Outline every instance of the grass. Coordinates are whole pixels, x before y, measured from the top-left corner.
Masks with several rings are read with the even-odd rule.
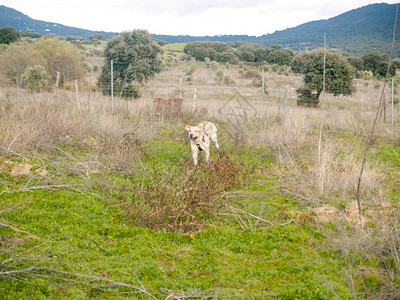
[[[30,94],[8,87],[0,89],[0,147],[0,299],[84,299],[88,298],[121,299],[175,298],[316,299],[395,298],[399,296],[398,181],[399,165],[398,124],[393,131],[379,125],[371,149],[363,182],[362,201],[367,221],[363,228],[341,218],[319,224],[310,209],[326,204],[339,208],[355,200],[355,185],[366,140],[374,112],[375,82],[365,86],[363,80],[355,83],[361,87],[353,97],[327,97],[327,111],[323,135],[322,163],[318,164],[316,148],[320,122],[319,109],[306,109],[267,100],[265,115],[261,109],[259,90],[233,68],[223,70],[235,81],[234,87],[224,86],[215,81],[215,72],[197,63],[192,82],[200,82],[197,115],[191,115],[192,83],[184,83],[184,102],[182,115],[172,118],[154,115],[150,96],[130,102],[116,97],[114,113],[110,112],[109,99],[93,92],[88,100],[84,91],[80,92],[82,111],[77,110],[74,93],[60,90],[59,97],[64,100],[55,105],[52,93]],[[194,169],[184,124],[195,124],[203,120],[211,120],[217,125],[221,151],[212,148],[211,157],[214,164]],[[144,87],[146,94],[168,98],[176,92],[180,79],[191,65],[181,62],[160,74]],[[218,111],[234,94],[233,89],[245,97],[256,110],[248,119],[233,123]],[[289,99],[301,80],[298,76],[267,73],[269,100],[282,98],[287,89]],[[41,168],[50,172],[44,177],[34,174],[12,177],[9,170],[20,163],[31,164],[33,170]],[[179,222],[169,222],[182,203],[192,205],[193,210],[179,210],[185,213]],[[161,223],[150,222],[155,215]]]
[[[173,233],[163,230],[153,231],[146,228],[139,228],[130,224],[122,210],[86,193],[81,193],[65,190],[52,191],[40,190],[31,193],[1,194],[1,203],[16,203],[29,197],[33,199],[18,210],[12,210],[0,216],[10,221],[15,226],[40,238],[30,239],[17,247],[20,252],[35,246],[45,249],[44,254],[55,258],[47,262],[64,270],[88,274],[107,274],[107,279],[137,285],[139,281],[156,297],[163,297],[160,289],[190,293],[210,294],[222,298],[241,295],[249,297],[253,295],[276,296],[281,299],[298,297],[309,298],[332,298],[332,293],[323,281],[329,280],[336,281],[335,264],[322,258],[319,246],[322,237],[317,230],[296,223],[280,224],[287,222],[287,211],[299,209],[294,200],[279,193],[273,181],[263,177],[251,178],[250,198],[236,198],[232,205],[246,206],[245,202],[255,206],[265,203],[274,207],[264,217],[274,222],[273,226],[255,231],[241,229],[232,216],[212,217],[204,230],[191,234]],[[62,286],[55,281],[52,285],[38,277],[26,283],[15,281],[10,287],[9,280],[0,280],[1,296],[30,295],[31,299],[46,297],[55,298],[73,296],[77,298],[110,296],[123,298],[123,289],[112,288],[105,290],[88,289]],[[21,234],[8,230],[6,237],[25,237]],[[338,285],[338,293],[346,299],[346,290]],[[158,153],[156,157],[173,161],[174,158]],[[3,259],[11,257],[3,252]]]
[[[171,44],[167,44],[162,47],[164,50],[166,54],[174,54],[183,55],[184,53],[184,49],[187,43],[169,43]]]

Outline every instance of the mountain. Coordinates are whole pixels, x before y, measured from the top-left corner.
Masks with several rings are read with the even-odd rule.
[[[77,36],[82,37],[88,39],[92,34],[97,33],[102,35],[104,39],[106,39],[111,36],[119,34],[117,33],[108,32],[100,31],[92,31],[84,29],[73,27],[66,26],[61,24],[37,20],[35,20],[20,12],[14,9],[1,5],[0,8],[0,28],[6,26],[12,27],[16,30],[21,31],[29,31],[42,34],[42,35],[49,34],[54,34],[58,36]]]
[[[170,42],[189,42],[197,40],[204,40],[230,42],[238,41],[251,42],[262,44],[266,46],[279,45],[297,51],[308,50],[316,48],[323,47],[324,39],[324,33],[326,33],[328,47],[337,49],[355,56],[360,56],[365,53],[376,51],[389,54],[390,53],[393,36],[393,31],[396,14],[396,4],[391,5],[384,3],[372,4],[352,10],[335,17],[325,20],[313,21],[291,28],[258,37],[250,36],[229,36],[225,35],[221,36],[205,36],[201,37],[183,36],[170,36],[156,35],[156,38]],[[400,58],[400,30],[396,31],[396,39],[395,56]]]
[[[372,4],[356,9],[352,10],[330,19],[310,22],[295,27],[256,38],[256,42],[269,46],[276,44],[296,50],[304,50],[323,46],[323,36],[326,32],[328,46],[331,48],[336,48],[354,55],[359,55],[368,52],[377,51],[384,53],[390,53],[393,36],[393,32],[396,16],[396,4],[389,5],[385,3],[379,4]],[[396,51],[398,58],[400,53],[400,31],[396,31]]]
[[[181,42],[190,42],[202,40],[229,42],[241,41],[259,43],[266,46],[281,45],[296,51],[313,49],[323,46],[323,36],[326,32],[328,48],[335,48],[353,55],[358,56],[368,52],[377,51],[384,53],[390,53],[393,35],[393,31],[396,12],[396,4],[379,3],[381,4],[372,4],[355,9],[329,19],[309,22],[292,28],[257,37],[244,35],[198,36],[177,36],[153,34],[152,37],[172,43]],[[66,26],[56,23],[34,20],[18,11],[2,5],[0,9],[0,27],[11,26],[17,30],[37,32],[41,34],[55,34],[61,36],[78,36],[87,38],[94,33],[99,33],[105,39],[118,33],[108,32],[98,32]],[[400,57],[400,30],[397,30],[396,37],[395,57]]]

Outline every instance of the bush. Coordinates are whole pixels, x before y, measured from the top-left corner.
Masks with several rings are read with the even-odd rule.
[[[215,196],[229,189],[244,184],[244,180],[250,172],[242,165],[224,154],[220,154],[208,164],[201,164],[194,170],[191,161],[184,164],[184,169],[173,168],[169,170],[160,171],[155,167],[146,170],[147,177],[139,180],[132,177],[123,185],[119,185],[120,189],[118,193],[119,204],[126,214],[126,218],[135,225],[158,229],[164,228],[170,231],[178,231],[189,232],[198,230],[206,225],[206,221],[218,206],[219,202]]]
[[[29,67],[23,75],[22,74],[23,81],[30,92],[39,92],[43,90],[47,87],[49,77],[44,67],[37,65],[36,65],[32,67]]]
[[[10,44],[14,42],[19,41],[21,38],[20,34],[13,28],[11,27],[4,27],[0,28],[0,44]]]

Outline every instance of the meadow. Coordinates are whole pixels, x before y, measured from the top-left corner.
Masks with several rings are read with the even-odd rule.
[[[400,298],[400,228],[399,224],[400,148],[399,103],[394,104],[394,127],[390,122],[390,85],[385,92],[387,118],[380,116],[369,150],[361,187],[362,221],[360,225],[356,202],[357,182],[365,149],[384,83],[372,77],[355,80],[356,92],[351,96],[325,95],[325,110],[297,106],[295,90],[302,85],[302,77],[282,67],[270,66],[265,69],[266,92],[263,104],[259,68],[249,65],[237,66],[181,60],[174,54],[165,59],[165,70],[144,86],[141,99],[127,100],[115,96],[112,110],[110,97],[104,96],[90,85],[91,80],[81,81],[79,96],[72,90],[60,89],[55,97],[52,91],[33,94],[8,84],[0,85],[0,239],[0,299],[182,299],[186,298],[249,299],[392,299]],[[210,165],[205,164],[203,155],[198,168],[193,166],[185,124],[194,125],[205,120],[211,121],[218,127],[219,151],[212,147]],[[184,99],[181,113],[174,115],[161,114],[154,109],[153,98],[175,98],[181,95]],[[318,152],[322,115],[323,119],[321,144]],[[97,56],[88,63],[102,63]],[[168,50],[180,51],[179,45]]]

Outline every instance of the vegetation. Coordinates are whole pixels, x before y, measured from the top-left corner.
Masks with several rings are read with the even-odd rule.
[[[304,74],[304,86],[296,90],[299,96],[298,105],[314,106],[318,105],[320,96],[323,90],[324,85],[323,81],[324,75],[324,49],[314,50],[315,51],[297,54],[292,63],[292,72]],[[355,70],[350,64],[339,52],[330,50],[326,52],[325,81],[325,89],[327,93],[331,93],[336,96],[341,95],[351,95],[353,91],[353,79],[355,75]]]
[[[242,62],[261,63],[267,63],[281,65],[289,65],[294,54],[291,50],[282,48],[281,46],[276,45],[270,48],[268,48],[259,44],[239,42],[232,43],[212,42],[194,42],[192,43],[187,43],[184,49],[184,52],[199,61],[204,61],[207,59],[214,61],[225,63],[238,64],[241,60]]]
[[[19,33],[13,28],[11,27],[4,27],[0,28],[0,44],[10,44],[17,41],[21,39],[21,37]]]
[[[80,79],[84,74],[84,70],[81,63],[81,53],[76,47],[67,42],[56,37],[44,37],[31,44],[23,43],[10,45],[4,52],[0,58],[3,72],[7,75],[9,79],[19,85],[22,85],[22,75],[26,72],[28,68],[35,66],[42,66],[54,81],[56,80],[58,71],[61,75],[61,81]]]
[[[143,30],[136,30],[129,32],[124,32],[108,41],[105,51],[105,60],[101,75],[98,84],[101,88],[104,94],[111,94],[111,61],[113,61],[113,84],[115,92],[125,97],[139,97],[139,84],[145,83],[157,73],[161,71],[162,63],[160,55],[164,52],[156,41],[152,39],[148,32]]]
[[[22,76],[22,79],[28,89],[32,92],[39,92],[43,90],[47,87],[48,81],[48,75],[44,67],[36,65],[36,66],[31,67],[27,68],[25,72]]]
[[[184,45],[164,45],[172,54],[161,56],[158,42],[151,39],[146,31],[134,31],[108,42],[104,58],[100,45],[73,45],[53,36],[3,46],[0,55],[0,229],[0,298],[37,299],[181,299],[185,298],[304,299],[396,299],[400,297],[399,232],[399,155],[398,138],[400,134],[398,104],[395,104],[393,129],[384,116],[378,122],[363,175],[361,193],[363,220],[359,223],[355,181],[359,174],[362,155],[381,92],[382,82],[379,76],[362,76],[347,82],[356,69],[365,75],[363,60],[342,55],[336,51],[327,51],[328,92],[325,97],[326,114],[322,124],[320,109],[298,107],[296,90],[307,86],[315,96],[321,85],[322,51],[300,53],[293,58],[290,51],[278,46],[266,47],[250,43],[210,44],[222,52],[207,50],[211,54],[235,55],[240,62],[236,64],[214,61],[207,57],[202,62],[182,53]],[[145,75],[132,74],[132,84],[140,84],[141,98],[129,102],[118,89],[111,109],[110,97],[103,94],[93,82],[94,76],[104,76],[95,66],[110,67],[109,58],[118,70],[118,59],[136,57],[135,65],[140,66],[137,53],[149,53],[154,48],[154,58],[163,59],[162,71],[146,77],[155,68],[150,64],[142,64]],[[212,120],[218,129],[219,151],[212,147],[210,164],[205,163],[202,152],[198,168],[193,167],[187,134],[182,124],[196,124],[201,120]],[[68,58],[59,62],[84,62],[89,73],[71,72],[66,65],[58,66],[54,50]],[[70,74],[56,93],[43,88],[55,82],[49,70]],[[264,71],[266,101],[261,103],[261,67]],[[173,109],[171,101],[181,94],[185,101]],[[133,69],[127,64],[116,85]],[[278,61],[290,59],[294,73]],[[70,84],[81,73],[76,91]],[[194,86],[198,90],[197,102],[192,100]],[[322,128],[321,148],[316,146]],[[382,94],[389,100],[391,91],[387,90]],[[395,74],[395,95],[399,80]],[[139,45],[132,41],[146,41]]]

